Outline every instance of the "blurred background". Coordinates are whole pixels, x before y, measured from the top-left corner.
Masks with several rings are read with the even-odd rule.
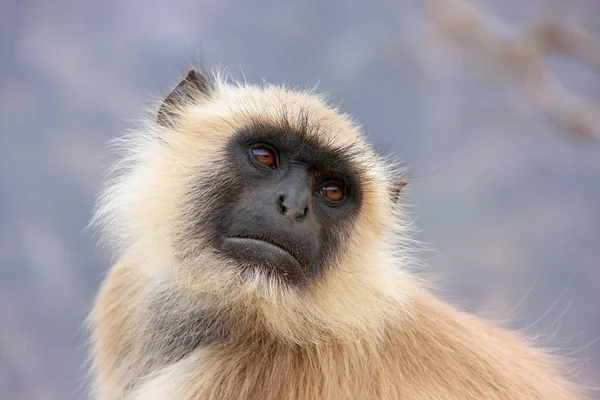
[[[96,247],[97,238],[84,231],[106,166],[111,160],[105,149],[108,140],[130,128],[148,103],[168,93],[194,60],[227,68],[233,77],[305,85],[315,85],[360,120],[372,141],[384,152],[398,154],[410,168],[411,185],[405,201],[416,220],[417,238],[433,249],[422,253],[428,275],[435,274],[442,294],[470,311],[507,320],[508,325],[542,335],[551,344],[582,361],[582,374],[593,385],[600,385],[600,255],[600,126],[597,122],[600,85],[600,4],[594,0],[547,1],[456,0],[318,1],[249,1],[237,0],[156,1],[0,0],[0,399],[83,399],[85,333],[83,322],[111,258],[107,251]]]

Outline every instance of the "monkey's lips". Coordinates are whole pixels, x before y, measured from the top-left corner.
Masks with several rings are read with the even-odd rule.
[[[223,250],[236,258],[264,265],[267,264],[275,267],[286,274],[297,274],[304,270],[303,263],[295,254],[300,254],[292,246],[286,243],[264,235],[249,233],[236,233],[225,237],[223,241]]]

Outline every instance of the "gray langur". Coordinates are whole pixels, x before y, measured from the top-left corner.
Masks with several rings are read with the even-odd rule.
[[[463,312],[435,297],[407,268],[413,261],[405,247],[409,240],[408,221],[397,201],[404,183],[396,166],[375,152],[354,120],[312,92],[271,85],[258,86],[229,82],[218,75],[192,69],[162,103],[155,118],[119,141],[124,153],[98,202],[94,223],[103,230],[105,239],[114,246],[118,259],[104,281],[89,319],[93,346],[93,397],[100,400],[284,399],[527,400],[581,400],[585,396],[565,376],[564,363],[526,337]]]

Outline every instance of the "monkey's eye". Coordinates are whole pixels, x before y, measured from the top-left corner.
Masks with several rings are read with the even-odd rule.
[[[277,161],[276,155],[275,155],[274,151],[267,147],[262,147],[261,146],[257,147],[251,148],[251,154],[254,159],[259,163],[266,166],[271,167],[276,167]]]
[[[319,189],[319,193],[331,201],[336,202],[343,200],[344,196],[343,190],[340,184],[333,182],[331,182],[326,184]]]

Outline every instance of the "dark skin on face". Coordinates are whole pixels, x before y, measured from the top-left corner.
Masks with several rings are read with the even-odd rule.
[[[189,188],[186,198],[187,210],[175,247],[178,258],[191,257],[206,244],[240,262],[241,268],[252,270],[259,268],[292,284],[303,285],[321,273],[344,248],[344,242],[351,232],[362,201],[361,182],[365,166],[364,161],[356,162],[357,149],[350,143],[344,148],[332,148],[328,140],[329,132],[315,132],[304,117],[300,115],[299,126],[291,127],[283,107],[280,124],[270,125],[257,120],[237,134],[227,145],[224,152],[213,156],[218,178],[198,176]],[[176,126],[180,111],[176,104],[210,98],[216,83],[202,70],[190,70],[186,76],[167,97],[158,111],[157,124],[167,127]],[[390,200],[395,203],[405,183],[399,180],[390,193]],[[194,236],[203,237],[202,243],[192,247],[188,246]]]
[[[302,284],[321,272],[331,257],[341,250],[342,241],[349,233],[351,225],[360,207],[361,197],[359,175],[352,171],[349,156],[341,151],[329,150],[310,140],[305,135],[282,128],[269,126],[256,126],[239,133],[226,147],[223,171],[228,174],[225,182],[235,182],[222,190],[228,195],[228,206],[219,217],[214,217],[216,234],[213,246],[228,256],[242,262],[243,267],[252,269],[259,268],[290,283]]]

